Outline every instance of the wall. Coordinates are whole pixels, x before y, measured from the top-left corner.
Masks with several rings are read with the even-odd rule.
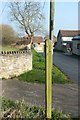
[[[55,46],[55,49],[58,50],[63,51],[62,40],[62,38],[60,34],[59,34],[57,38],[57,42]]]
[[[44,47],[45,43],[41,43],[39,44],[35,44],[35,45],[34,49],[38,52],[44,52]]]
[[[67,52],[67,48],[66,47],[67,43],[71,42],[73,37],[62,37],[59,35],[58,34],[57,43],[55,49],[60,50],[64,52]]]
[[[7,78],[7,79],[12,77],[17,76],[21,74],[26,71],[32,70],[32,55],[30,51],[26,52],[28,51],[13,51],[15,52],[11,51],[13,52],[1,52],[0,55],[0,78]]]
[[[72,53],[78,55],[80,55],[80,49],[77,49],[77,44],[80,44],[80,40],[73,40],[72,47]]]
[[[62,40],[65,41],[72,41],[72,38],[74,37],[62,37]]]

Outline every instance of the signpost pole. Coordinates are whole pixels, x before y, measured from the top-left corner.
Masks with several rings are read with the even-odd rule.
[[[46,118],[51,119],[52,111],[52,48],[51,50],[52,46],[51,41],[48,39],[46,39]]]
[[[52,48],[53,34],[53,26],[54,12],[54,5],[53,0],[51,0],[50,3],[50,34],[49,38],[51,39],[46,39],[46,55],[45,53],[46,58],[45,56],[46,60],[45,59],[46,62],[46,119],[49,119],[50,120],[52,116]]]

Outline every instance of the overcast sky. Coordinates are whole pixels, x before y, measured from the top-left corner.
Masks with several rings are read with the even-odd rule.
[[[55,20],[54,25],[54,33],[57,37],[57,34],[59,30],[59,29],[63,29],[72,30],[70,29],[74,30],[78,29],[78,22],[79,24],[78,19],[78,9],[79,5],[78,7],[78,2],[55,2],[55,7],[54,5],[55,10],[54,15],[54,22]],[[9,19],[8,9],[7,5],[8,7],[8,2],[1,3],[0,1],[0,24],[2,23],[11,25],[14,29],[14,30],[19,31],[16,27],[16,26],[15,24],[10,22]],[[46,2],[43,9],[44,12],[46,17],[45,24],[46,30],[49,31],[49,2]],[[44,2],[43,3],[44,5]]]

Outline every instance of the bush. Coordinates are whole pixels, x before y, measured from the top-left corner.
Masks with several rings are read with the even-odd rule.
[[[0,44],[3,45],[10,45],[15,42],[16,42],[17,38],[18,38],[16,33],[11,26],[7,25],[0,25],[0,31],[3,31],[1,32],[0,33],[1,35],[0,36],[2,36],[2,39],[0,39]]]

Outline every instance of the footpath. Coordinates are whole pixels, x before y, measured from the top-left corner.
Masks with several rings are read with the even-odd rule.
[[[14,100],[23,100],[29,104],[41,106],[45,107],[45,84],[29,83],[28,83],[21,81],[14,79],[16,80],[0,80],[0,96],[3,96],[9,99]],[[77,116],[78,114],[78,88],[77,84],[63,84],[65,85],[59,84],[53,84],[53,97],[52,95],[53,101],[53,109],[56,109],[62,111],[66,113],[73,114],[71,115]]]

